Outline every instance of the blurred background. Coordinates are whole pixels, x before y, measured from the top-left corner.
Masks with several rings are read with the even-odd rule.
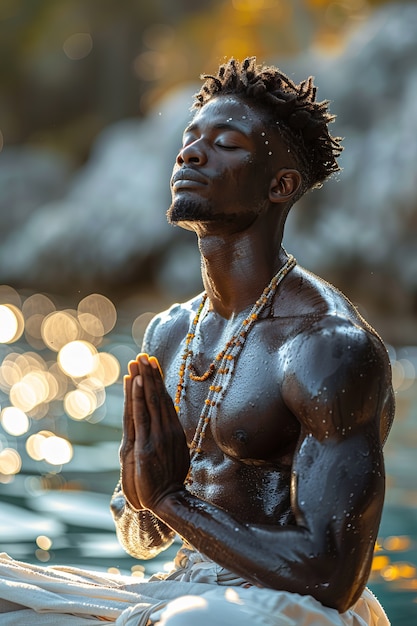
[[[153,313],[202,290],[194,235],[169,226],[164,218],[169,202],[169,176],[201,72],[213,72],[226,58],[257,55],[258,61],[277,65],[297,82],[314,74],[320,99],[328,99],[337,118],[331,133],[345,137],[340,172],[320,189],[306,195],[291,212],[284,243],[300,263],[338,286],[384,338],[391,358],[397,401],[396,421],[386,447],[388,490],[370,584],[381,600],[393,624],[410,626],[417,618],[417,462],[415,452],[417,441],[417,244],[417,3],[362,0],[169,0],[0,0],[0,527],[1,549],[18,559],[51,564],[68,563],[143,576],[168,566],[177,546],[151,562],[141,564],[127,556],[118,545],[107,503],[118,478],[118,446],[121,434],[122,378],[128,361],[138,352],[146,325]]]

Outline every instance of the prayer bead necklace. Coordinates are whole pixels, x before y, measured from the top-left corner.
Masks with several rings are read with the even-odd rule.
[[[203,294],[202,299],[185,338],[185,346],[179,371],[179,378],[174,403],[178,415],[181,409],[181,402],[185,393],[186,372],[192,381],[203,382],[215,374],[214,379],[210,385],[190,448],[191,461],[201,454],[203,442],[207,428],[228,387],[239,355],[242,350],[248,334],[262,312],[271,301],[279,284],[294,266],[296,262],[293,256],[289,256],[286,262],[272,279],[252,308],[249,314],[242,322],[237,331],[226,343],[223,349],[216,356],[205,372],[200,376],[196,374],[195,369],[190,361],[193,356],[193,342],[201,315],[207,299],[207,293]],[[185,482],[188,486],[192,483],[191,467]]]

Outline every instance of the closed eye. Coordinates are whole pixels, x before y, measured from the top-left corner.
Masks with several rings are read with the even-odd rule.
[[[225,150],[235,150],[239,148],[239,146],[227,144],[219,143],[221,142],[216,142],[216,145],[221,148]]]

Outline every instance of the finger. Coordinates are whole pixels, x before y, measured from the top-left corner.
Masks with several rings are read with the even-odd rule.
[[[139,370],[137,360],[133,360],[128,362],[128,374],[133,378],[137,375],[139,374]]]
[[[163,379],[163,374],[157,358],[152,355],[149,359],[149,363],[151,366],[156,392],[159,398],[160,406],[161,421],[166,423],[167,418],[171,423],[174,418],[177,422],[178,416],[171,398],[165,386]]]
[[[152,428],[154,433],[157,427],[161,436],[164,436],[165,445],[173,446],[173,454],[177,457],[177,452],[184,446],[187,451],[186,455],[188,460],[188,451],[186,437],[173,402],[166,388],[161,376],[161,372],[158,361],[154,356],[149,358],[150,369],[153,375],[155,388],[155,392],[159,400],[157,416],[152,419]]]
[[[151,423],[154,430],[159,429],[161,425],[161,401],[163,400],[164,392],[164,387],[159,370],[155,364],[155,358],[154,363],[152,367],[150,358],[146,355],[141,355],[139,362],[139,367],[143,382],[144,396],[148,412],[150,416]],[[157,385],[158,379],[161,384]]]
[[[133,360],[128,363],[127,370],[128,368],[128,374],[123,377],[124,393],[124,410],[123,423],[124,431],[128,432],[131,437],[132,435],[131,428],[133,428],[132,405],[132,379],[139,374],[139,370],[137,362]]]
[[[142,446],[146,445],[148,441],[150,433],[151,420],[147,406],[143,383],[143,376],[140,374],[132,380],[132,410],[136,441]]]
[[[132,411],[132,379],[130,375],[125,375],[123,379],[124,391],[124,397],[123,428],[123,441],[133,441],[135,433],[134,432],[134,425]]]
[[[158,360],[157,357],[153,356],[150,356],[149,358],[149,362],[151,366],[155,369],[159,369],[157,370],[159,371],[162,381],[164,377],[162,369]]]

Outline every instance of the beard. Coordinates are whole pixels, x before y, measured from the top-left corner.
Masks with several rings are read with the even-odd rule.
[[[168,222],[173,225],[177,225],[181,222],[212,221],[214,218],[211,201],[195,198],[176,198],[170,206],[166,214]]]

